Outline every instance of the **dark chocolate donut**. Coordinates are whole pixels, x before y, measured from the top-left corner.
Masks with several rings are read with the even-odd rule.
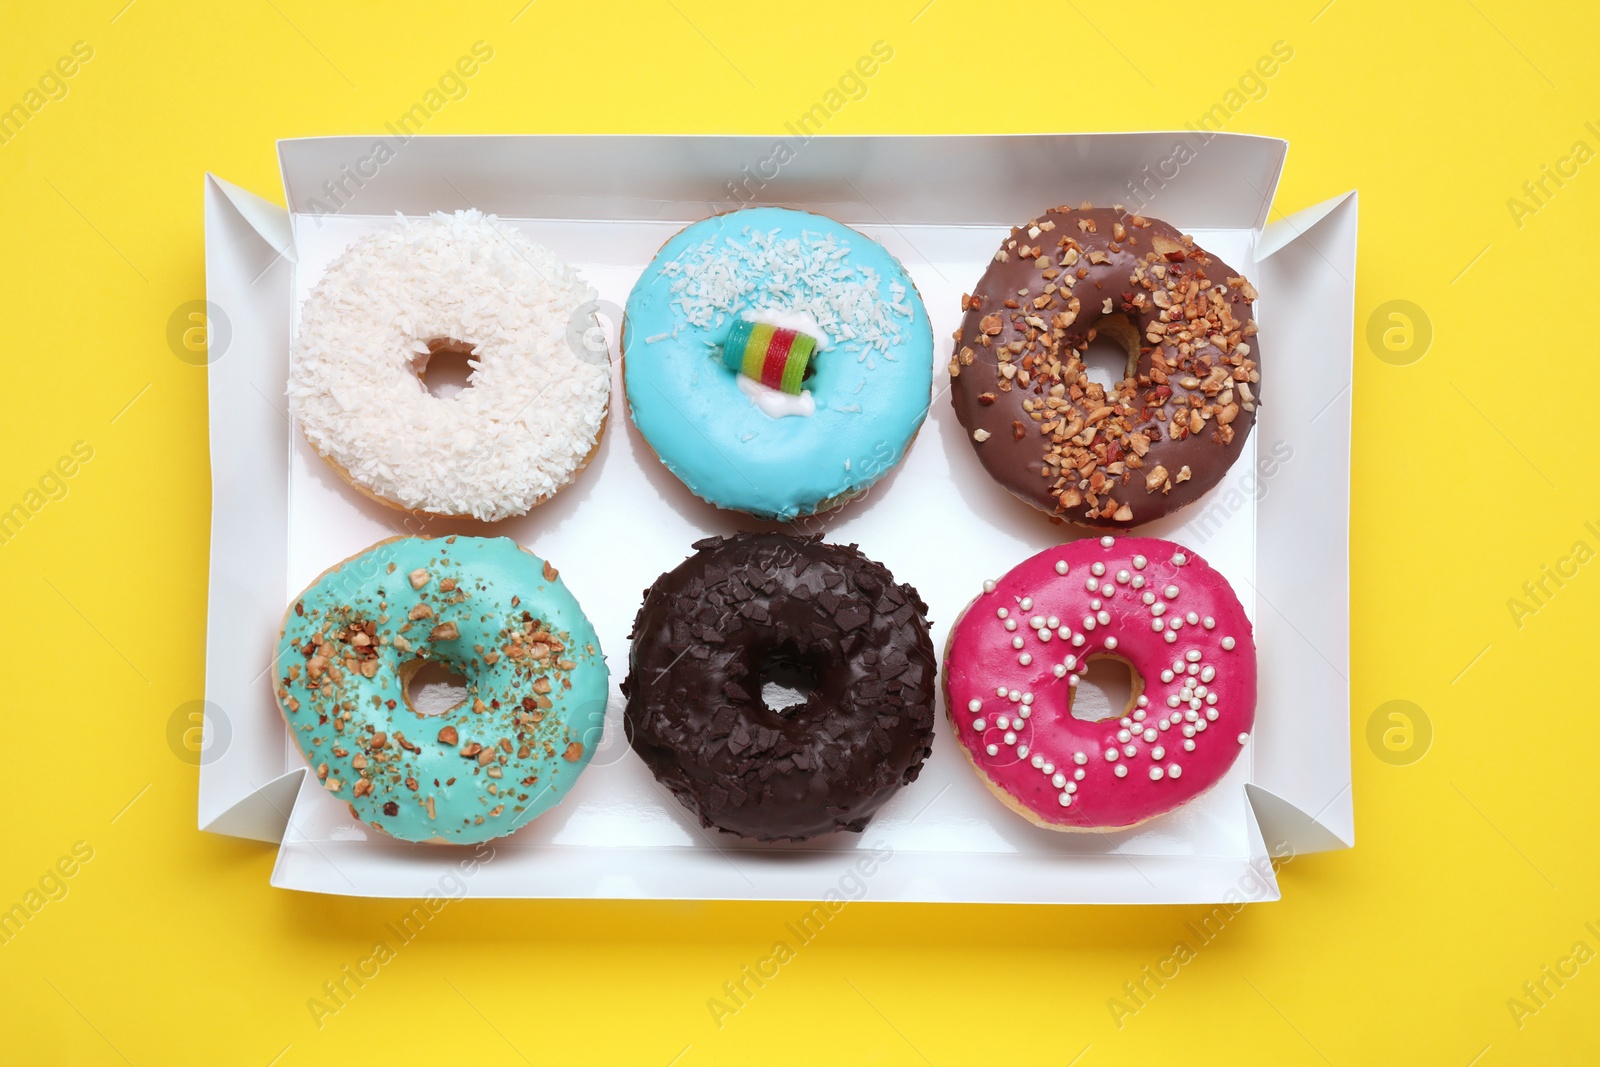
[[[704,825],[763,841],[802,840],[840,829],[859,832],[896,790],[915,779],[931,749],[938,672],[924,604],[912,586],[896,584],[890,572],[855,549],[781,534],[740,534],[697,541],[694,555],[651,585],[633,627],[629,675],[624,683],[626,736],[651,771]],[[761,691],[768,680],[810,691],[803,704],[780,711],[767,707]]]
[[[949,366],[952,403],[985,468],[1004,488],[1048,514],[1097,528],[1133,528],[1195,501],[1220,480],[1240,453],[1255,419],[1259,377],[1252,303],[1258,294],[1246,279],[1167,224],[1120,210],[1057,207],[1015,229],[999,248],[973,294],[963,297],[964,316]],[[1098,333],[1129,350],[1129,375],[1110,391],[1089,380],[1080,357]]]

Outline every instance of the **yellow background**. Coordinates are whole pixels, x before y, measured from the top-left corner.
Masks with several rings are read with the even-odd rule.
[[[1600,1062],[1600,963],[1589,962],[1519,1027],[1506,1003],[1600,927],[1593,676],[1600,565],[1585,564],[1518,624],[1506,602],[1584,541],[1600,549],[1592,363],[1590,267],[1600,235],[1600,165],[1588,164],[1518,225],[1506,202],[1581,139],[1600,149],[1595,10],[1497,0],[1122,5],[1086,0],[1011,8],[976,0],[780,5],[683,0],[389,5],[383,14],[297,0],[211,5],[111,0],[82,5],[9,5],[0,39],[0,105],[10,106],[80,39],[95,56],[0,152],[0,291],[7,327],[0,508],[21,500],[78,440],[95,454],[0,552],[8,670],[1,909],[19,900],[79,840],[95,855],[0,953],[0,1056],[12,1062],[269,1064],[346,1063],[1035,1063],[1539,1064]],[[274,849],[195,831],[196,771],[167,745],[173,710],[201,696],[209,498],[204,371],[176,358],[165,337],[172,310],[203,295],[201,176],[208,169],[277,200],[276,137],[380,130],[478,39],[496,54],[427,132],[780,132],[880,38],[896,52],[829,133],[1159,129],[1195,121],[1280,39],[1295,55],[1227,126],[1293,141],[1277,205],[1289,212],[1357,186],[1361,192],[1354,442],[1352,734],[1358,847],[1285,865],[1282,903],[1249,908],[1119,1030],[1106,1001],[1168,953],[1202,909],[851,905],[720,1030],[705,1002],[766,953],[799,905],[502,902],[453,904],[319,1030],[305,1004],[407,909],[399,902],[323,899],[268,888]],[[1432,348],[1409,366],[1380,361],[1364,340],[1368,315],[1388,300],[1411,300],[1432,320]],[[1432,747],[1416,762],[1368,747],[1367,718],[1388,700],[1414,701],[1433,727]]]

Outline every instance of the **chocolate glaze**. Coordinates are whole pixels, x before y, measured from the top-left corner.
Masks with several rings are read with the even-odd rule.
[[[801,840],[840,829],[859,832],[896,790],[915,779],[931,750],[938,670],[924,604],[911,585],[897,585],[886,568],[848,547],[783,534],[740,534],[697,541],[694,555],[651,585],[633,627],[624,724],[631,745],[655,775],[704,825],[764,841]],[[814,680],[805,704],[778,712],[762,700],[763,672],[776,668]]]
[[[1013,230],[969,298],[950,364],[952,404],[987,471],[1007,490],[1049,514],[1095,528],[1127,528],[1154,520],[1193,502],[1218,482],[1239,455],[1255,420],[1259,377],[1252,303],[1257,294],[1248,281],[1168,224],[1113,208],[1079,209],[1057,207]],[[1135,375],[1107,392],[1083,376],[1080,355],[1100,332],[1136,351]],[[1188,424],[1171,436],[1179,410],[1200,412],[1198,433]],[[1045,457],[1056,449],[1064,465],[1054,467]],[[1059,386],[1056,406],[1046,406],[1053,386]],[[1159,466],[1167,475],[1146,487]]]

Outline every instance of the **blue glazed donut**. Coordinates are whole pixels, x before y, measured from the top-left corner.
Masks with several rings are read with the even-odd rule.
[[[401,840],[473,844],[508,834],[557,804],[569,791],[601,740],[609,677],[594,629],[554,568],[507,538],[451,537],[440,539],[405,537],[386,540],[328,570],[289,606],[280,635],[273,688],[290,733],[325,789],[348,804],[353,816]],[[412,706],[406,685],[424,663],[436,663],[465,677],[468,698],[442,714],[425,716]]]
[[[926,310],[910,278],[896,259],[876,241],[822,215],[781,208],[750,208],[713,217],[689,226],[664,245],[628,296],[622,342],[626,392],[634,424],[668,469],[699,497],[718,507],[785,522],[833,508],[858,495],[899,462],[929,410],[934,343]],[[810,336],[816,343],[799,396],[764,386],[723,359],[723,349],[741,318]]]

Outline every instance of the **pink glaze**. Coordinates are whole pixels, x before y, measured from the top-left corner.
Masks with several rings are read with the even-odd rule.
[[[1081,540],[1043,551],[989,584],[956,623],[945,664],[948,710],[958,738],[989,782],[1045,823],[1065,830],[1126,828],[1177,808],[1217,783],[1242,752],[1253,726],[1257,695],[1256,656],[1251,624],[1228,582],[1196,554],[1164,539],[1105,537]],[[1090,722],[1071,716],[1074,687],[1091,657],[1109,654],[1128,660],[1144,683],[1138,707],[1126,716]],[[1056,616],[1058,627],[1033,625]]]

